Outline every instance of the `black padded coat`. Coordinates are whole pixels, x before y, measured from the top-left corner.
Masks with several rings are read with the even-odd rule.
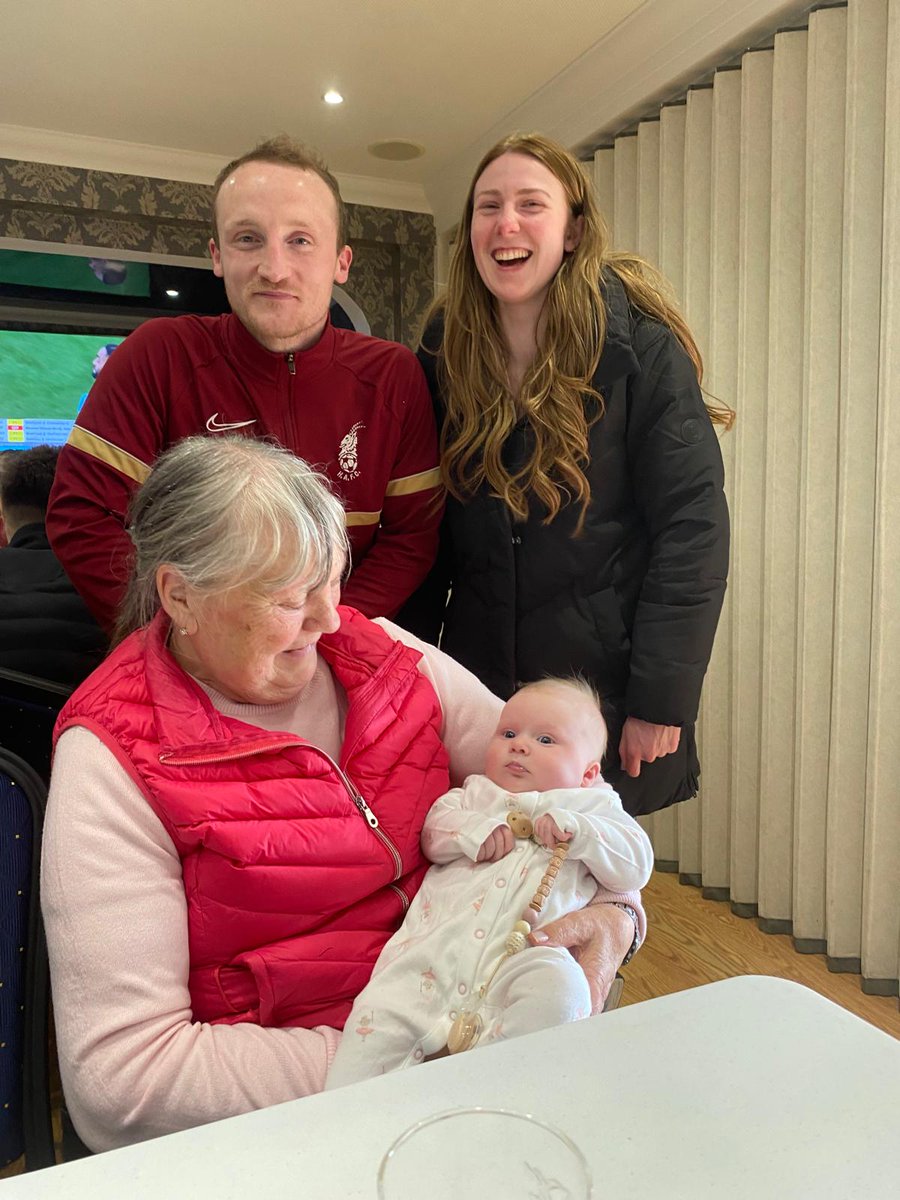
[[[721,453],[688,356],[668,328],[631,307],[617,277],[604,281],[609,331],[593,384],[605,399],[605,415],[591,427],[588,475],[592,496],[583,533],[574,537],[578,507],[566,505],[548,526],[536,501],[526,522],[516,522],[501,501],[483,490],[465,504],[448,497],[440,558],[431,579],[396,620],[431,640],[440,633],[440,647],[475,673],[493,692],[506,699],[519,683],[580,670],[603,694],[611,738],[603,772],[632,814],[651,812],[696,794],[699,772],[693,728],[726,585],[729,535]],[[682,728],[678,751],[652,764],[643,764],[638,780],[621,773],[617,752],[622,723],[627,715]],[[427,330],[420,354],[441,423],[442,407],[437,367],[442,328],[437,323]],[[523,460],[530,443],[530,427],[522,420],[507,440],[503,458],[510,469]]]
[[[43,523],[22,525],[12,537],[8,546],[0,549],[0,667],[76,687],[102,660],[107,648],[106,637],[97,625],[51,550]]]

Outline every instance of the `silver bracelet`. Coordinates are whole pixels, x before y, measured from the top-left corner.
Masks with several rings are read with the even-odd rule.
[[[624,966],[629,963],[639,948],[641,943],[639,929],[639,925],[637,913],[632,906],[624,902],[613,902],[613,904],[627,913],[633,920],[635,929],[634,938],[628,951],[620,966]]]

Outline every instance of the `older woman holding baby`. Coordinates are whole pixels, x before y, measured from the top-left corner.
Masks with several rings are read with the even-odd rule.
[[[427,867],[418,840],[431,801],[480,767],[502,704],[454,660],[384,620],[371,621],[338,603],[348,555],[342,508],[319,475],[282,449],[250,439],[188,439],[162,455],[135,499],[131,516],[135,563],[114,652],[71,698],[60,717],[44,845],[42,881],[63,1088],[76,1129],[92,1149],[110,1148],[320,1091],[351,1005],[418,888]],[[600,892],[599,902],[546,928],[546,941],[575,948],[599,1006],[636,933],[625,903],[643,917],[637,895]]]

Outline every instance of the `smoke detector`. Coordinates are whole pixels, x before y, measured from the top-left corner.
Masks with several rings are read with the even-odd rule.
[[[368,146],[368,152],[373,156],[380,159],[397,162],[408,161],[418,158],[425,154],[425,147],[409,140],[397,139],[376,142]]]

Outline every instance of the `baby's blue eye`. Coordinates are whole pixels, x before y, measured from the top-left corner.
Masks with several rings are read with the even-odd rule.
[[[540,744],[547,745],[553,744],[553,739],[548,735],[540,735],[537,740]]]
[[[515,737],[515,733],[512,729],[504,730],[502,735],[504,738],[511,739]]]

